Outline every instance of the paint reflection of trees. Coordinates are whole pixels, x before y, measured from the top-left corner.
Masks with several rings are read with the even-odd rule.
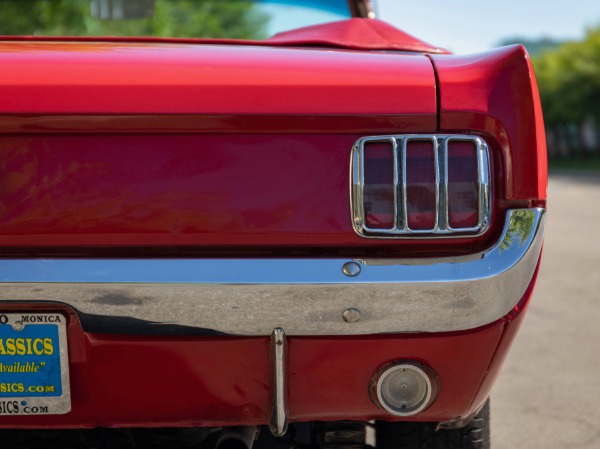
[[[508,231],[504,239],[500,244],[500,250],[506,250],[513,245],[515,239],[518,239],[520,247],[525,244],[530,235],[534,225],[535,214],[533,210],[516,210],[511,213],[508,226]]]
[[[154,0],[154,17],[130,20],[101,20],[90,17],[90,0],[0,0],[0,35],[95,36],[148,36],[259,39],[266,38],[266,26],[269,18],[265,13],[257,11],[252,0]]]

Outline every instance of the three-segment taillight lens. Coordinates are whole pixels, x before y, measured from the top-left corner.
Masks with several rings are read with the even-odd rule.
[[[464,135],[398,135],[360,138],[354,145],[352,157],[352,215],[354,228],[361,235],[367,237],[388,237],[414,235],[424,236],[465,235],[479,235],[489,227],[491,208],[489,148],[480,137]]]

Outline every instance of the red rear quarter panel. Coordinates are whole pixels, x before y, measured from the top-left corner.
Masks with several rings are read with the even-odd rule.
[[[529,56],[523,46],[511,46],[479,54],[464,56],[431,55],[439,81],[440,127],[443,132],[454,132],[466,130],[478,131],[494,137],[503,157],[503,180],[504,195],[507,200],[545,200],[547,196],[547,162],[545,134],[540,99]]]

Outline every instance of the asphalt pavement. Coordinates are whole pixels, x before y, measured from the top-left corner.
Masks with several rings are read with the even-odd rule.
[[[526,318],[492,394],[492,449],[529,449],[600,448],[600,173],[557,172],[551,173],[549,187],[548,219],[540,275]]]

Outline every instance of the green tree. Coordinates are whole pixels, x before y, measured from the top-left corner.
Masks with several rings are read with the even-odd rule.
[[[89,13],[89,6],[87,2],[63,0],[42,1],[36,0],[0,0],[0,35],[34,35],[38,34],[59,35],[82,35],[85,31],[84,15]]]
[[[535,70],[547,124],[551,126],[568,123],[580,124],[586,115],[591,114],[595,117],[600,119],[600,27],[588,30],[584,41],[566,43],[553,50],[549,50],[532,59]]]
[[[90,0],[0,0],[0,35],[101,36],[121,35],[126,36],[202,37],[215,38],[260,39],[266,37],[266,26],[268,18],[253,7],[254,2],[247,0],[155,0],[153,17],[130,20],[105,20],[95,19],[90,15]]]
[[[538,38],[534,39],[516,36],[504,39],[498,42],[497,46],[504,46],[516,44],[521,44],[525,46],[528,52],[531,57],[536,57],[546,51],[555,49],[565,42],[546,37]]]

